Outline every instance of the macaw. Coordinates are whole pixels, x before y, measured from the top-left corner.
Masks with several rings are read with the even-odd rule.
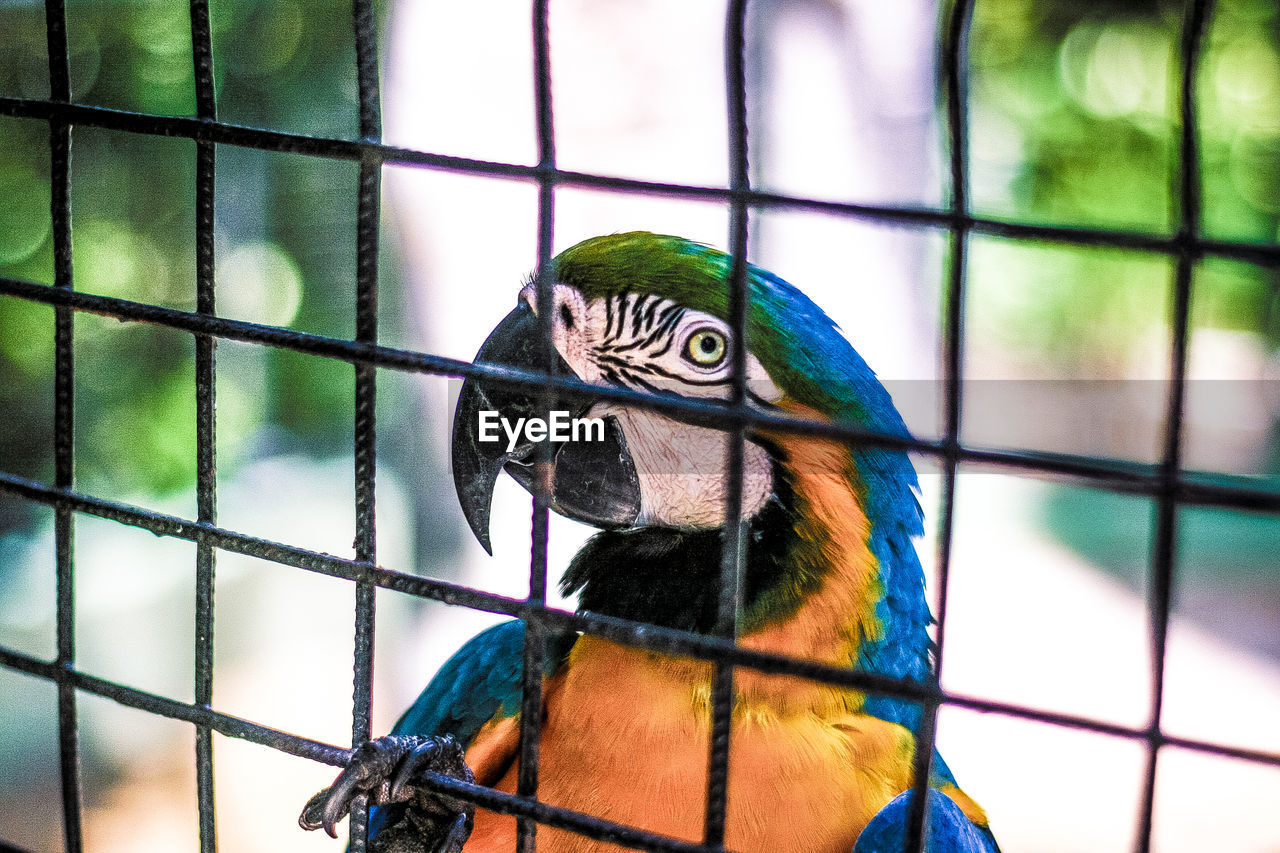
[[[920,683],[932,682],[932,647],[922,569],[911,540],[923,532],[915,472],[905,452],[752,427],[744,442],[741,516],[747,529],[739,645]],[[597,400],[574,404],[574,416],[601,420],[595,435],[552,438],[551,508],[601,529],[573,558],[560,584],[586,611],[695,632],[710,632],[715,620],[726,504],[727,433],[673,416]],[[903,848],[912,790],[919,703],[739,667],[735,670],[725,845],[728,849],[766,853],[896,853]],[[554,637],[545,659],[538,796],[541,801],[691,842],[702,840],[710,731],[711,664],[623,645],[600,636]],[[414,786],[417,773],[440,772],[509,792],[516,790],[524,626],[516,619],[478,634],[447,662],[388,736],[361,746],[335,782],[308,802],[299,823],[331,832],[358,793],[370,797],[372,849],[381,853],[493,853],[515,849],[515,820]],[[679,237],[638,232],[589,238],[553,258],[549,311],[556,369],[590,383],[707,399],[729,396],[734,340],[728,323],[730,256]],[[748,265],[745,363],[749,406],[904,437],[908,432],[885,389],[828,316],[796,288],[764,269]],[[460,391],[452,446],[454,480],[465,517],[487,551],[491,491],[502,470],[532,490],[537,434],[486,435],[478,423],[487,411],[516,424],[544,409],[542,397],[469,378]],[[928,849],[940,853],[999,853],[985,815],[935,753],[929,787]],[[538,289],[530,282],[475,357],[480,362],[538,369]],[[550,853],[621,849],[565,831],[542,826],[537,849]]]

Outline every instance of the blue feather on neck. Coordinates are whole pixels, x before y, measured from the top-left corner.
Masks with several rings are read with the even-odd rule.
[[[751,305],[757,322],[772,339],[767,347],[751,346],[771,375],[782,382],[786,394],[840,422],[853,424],[869,431],[895,437],[911,436],[884,386],[830,318],[801,291],[767,271],[751,267]],[[869,545],[881,570],[884,593],[875,610],[884,630],[880,638],[864,644],[857,664],[866,671],[920,683],[932,681],[930,626],[933,620],[926,601],[923,570],[911,539],[923,533],[923,513],[917,498],[918,478],[906,451],[857,445],[850,450],[861,481],[861,499],[871,527]],[[920,704],[886,696],[868,696],[865,707],[870,714],[916,730],[921,714]]]

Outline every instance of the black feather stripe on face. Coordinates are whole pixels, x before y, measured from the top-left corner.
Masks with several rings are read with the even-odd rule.
[[[639,348],[653,346],[655,342],[662,340],[664,344],[661,350],[649,353],[650,356],[659,356],[669,350],[674,341],[673,328],[685,314],[685,309],[675,306],[676,310],[672,311],[660,324],[657,328],[649,332],[646,337],[636,339],[629,343],[611,347],[609,351],[615,353],[628,351]]]
[[[602,297],[605,329],[601,339],[592,349],[591,358],[608,380],[635,388],[655,391],[658,384],[669,383],[678,394],[680,384],[695,388],[729,388],[729,382],[722,378],[710,379],[661,367],[656,361],[669,352],[677,342],[676,329],[689,310],[671,300],[644,293],[624,293]]]
[[[613,332],[614,318],[613,297],[603,299],[606,315],[606,325],[602,338],[606,341],[610,340]]]

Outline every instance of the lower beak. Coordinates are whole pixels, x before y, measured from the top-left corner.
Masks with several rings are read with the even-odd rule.
[[[538,443],[548,441],[552,446],[551,507],[570,518],[600,527],[630,526],[641,512],[639,482],[621,427],[613,417],[594,425],[587,416],[593,404],[589,401],[567,401],[553,397],[548,410],[536,388],[514,389],[480,379],[466,379],[457,402],[451,446],[453,478],[463,513],[480,544],[491,554],[489,527],[492,494],[499,472],[504,470],[525,488],[533,492]],[[477,354],[474,362],[530,369],[539,364],[539,325],[532,309],[523,302],[494,329]],[[572,369],[556,354],[553,375],[574,376]]]

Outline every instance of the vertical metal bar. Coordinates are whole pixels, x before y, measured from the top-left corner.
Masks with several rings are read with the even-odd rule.
[[[554,362],[551,309],[553,285],[551,263],[554,234],[556,156],[551,84],[548,0],[534,0],[532,7],[532,26],[539,189],[536,297],[542,365],[549,373]],[[531,609],[525,618],[519,756],[517,794],[536,799],[539,779],[542,702],[542,676],[545,660],[545,632],[538,613]],[[532,525],[528,603],[537,609],[546,605],[550,497],[547,491],[549,477],[538,476],[532,500]],[[517,820],[517,849],[523,853],[533,853],[537,846],[537,823],[531,819],[522,817]],[[549,472],[551,447],[548,441],[539,447],[536,465]],[[552,399],[551,388],[544,386],[542,400],[545,408],[550,408]]]
[[[731,200],[729,244],[731,257],[729,277],[729,323],[732,336],[732,359],[730,407],[739,416],[745,404],[746,367],[747,261],[749,221],[747,194],[750,190],[745,41],[747,0],[731,0],[726,13],[724,44]],[[736,638],[741,605],[744,535],[741,513],[744,445],[744,428],[740,417],[735,417],[728,444],[726,476],[726,502],[719,593],[715,634],[730,639]],[[708,761],[708,782],[705,809],[704,844],[721,848],[725,845],[732,718],[734,703],[734,669],[730,663],[718,662],[713,666],[711,701],[711,731]]]
[[[777,4],[757,1],[747,4],[744,33],[745,116],[759,116],[757,133],[751,146],[748,165],[750,186],[761,187],[765,181],[772,127],[767,119],[770,94],[768,82],[773,71],[770,65],[771,58],[768,52],[781,22]],[[768,230],[763,217],[750,217],[747,230],[747,245],[755,246],[758,254],[762,234]]]
[[[55,510],[56,648],[60,677],[58,683],[58,716],[61,786],[65,843],[68,853],[79,853],[83,846],[81,812],[82,795],[79,768],[78,729],[76,691],[68,676],[75,663],[74,536],[74,516],[69,508],[59,505]],[[54,439],[55,485],[61,489],[72,489],[74,482],[74,316],[70,307],[55,307]],[[63,120],[50,119],[51,172],[51,209],[55,286],[69,290],[73,288],[70,181],[71,153],[71,126]],[[70,102],[69,59],[66,30],[66,12],[63,0],[50,0],[45,4],[51,99],[56,102]]]
[[[1159,474],[1151,576],[1148,592],[1148,613],[1151,625],[1152,681],[1152,707],[1147,733],[1148,753],[1140,808],[1137,850],[1141,853],[1150,853],[1153,824],[1155,791],[1159,751],[1163,744],[1162,719],[1168,630],[1173,593],[1178,516],[1177,483],[1181,469],[1183,423],[1188,350],[1190,300],[1194,270],[1200,254],[1200,181],[1195,94],[1195,81],[1203,35],[1209,13],[1209,0],[1189,0],[1185,13],[1180,52],[1181,63],[1180,110],[1181,135],[1178,168],[1178,253],[1174,278],[1171,353],[1171,382],[1167,405],[1165,438]]]
[[[216,338],[207,334],[195,334],[196,432],[197,469],[196,474],[197,516],[201,523],[216,524],[216,407],[215,402]],[[215,311],[214,249],[215,183],[215,143],[197,138],[195,203],[196,221],[196,300],[198,313],[212,315]],[[212,706],[214,582],[216,553],[212,545],[200,541],[196,546],[194,703],[207,709]],[[190,10],[197,117],[209,123],[217,119],[208,0],[191,0]],[[212,729],[198,725],[196,729],[196,765],[200,844],[202,853],[212,853],[217,850],[213,768]]]
[[[376,559],[375,493],[376,489],[376,368],[368,364],[356,364],[355,369],[354,416],[355,544],[356,560],[373,563]],[[367,149],[361,157],[358,184],[355,332],[357,341],[376,344],[381,159]],[[357,582],[355,594],[352,737],[354,747],[371,737],[373,655],[376,587],[364,582]],[[381,137],[380,97],[376,21],[372,0],[353,0],[353,20],[359,100],[359,133],[362,141],[379,142]],[[352,806],[350,828],[350,850],[361,853],[367,845],[367,807],[362,797]]]
[[[944,320],[945,402],[943,485],[938,550],[939,581],[934,680],[941,683],[953,537],[956,482],[960,444],[964,336],[963,315],[968,230],[967,91],[968,37],[974,0],[955,0],[946,23],[946,33],[942,48],[941,82],[945,91],[951,187],[950,262],[946,311]],[[937,732],[938,700],[924,701],[916,739],[913,791],[904,841],[904,851],[924,851],[927,834],[930,784]]]

